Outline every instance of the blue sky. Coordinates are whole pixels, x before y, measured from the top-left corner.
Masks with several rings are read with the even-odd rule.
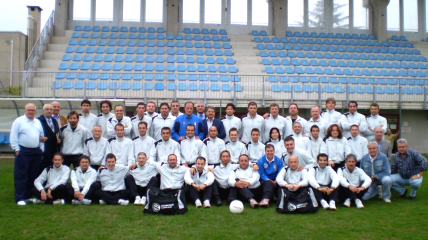
[[[41,26],[41,31],[44,26],[55,6],[55,0],[11,0],[7,1],[2,1],[0,11],[0,31],[19,31],[27,35],[27,19],[28,11],[26,5],[39,6],[43,9],[42,13]]]

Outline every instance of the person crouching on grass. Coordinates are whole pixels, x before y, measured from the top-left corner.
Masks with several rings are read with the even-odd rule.
[[[70,171],[69,167],[63,164],[64,161],[62,153],[55,153],[52,161],[53,165],[49,167],[44,169],[37,179],[35,179],[33,188],[31,192],[36,198],[32,198],[32,202],[37,204],[40,203],[44,203],[58,205],[65,205],[65,198],[67,198],[66,186],[65,186],[68,181],[70,175]]]
[[[90,166],[90,158],[85,155],[81,155],[79,162],[79,167],[72,170],[70,175],[71,183],[67,183],[66,186],[67,192],[70,198],[72,198],[72,205],[78,205],[82,204],[86,205],[90,205],[95,195],[95,192],[99,186],[96,182],[97,175],[97,171]]]
[[[212,195],[212,185],[215,179],[213,173],[208,171],[206,167],[206,159],[200,156],[196,158],[196,172],[193,167],[187,171],[184,177],[185,182],[188,184],[189,193],[192,200],[197,208],[202,206],[201,199],[202,196],[204,208],[208,208],[211,207],[210,202]]]

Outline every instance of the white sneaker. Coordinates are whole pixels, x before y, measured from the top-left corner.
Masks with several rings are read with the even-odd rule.
[[[128,206],[129,202],[129,200],[120,199],[119,198],[118,203],[123,206]]]
[[[327,202],[323,199],[323,200],[320,201],[321,204],[324,209],[329,209],[330,207]]]
[[[82,202],[76,199],[73,199],[72,201],[72,205],[81,205],[82,203]]]
[[[378,198],[382,199],[383,197],[383,186],[381,185],[378,186],[379,191],[378,194]]]
[[[205,208],[210,208],[211,207],[210,202],[209,200],[205,200],[203,204]]]
[[[23,200],[19,201],[17,203],[18,206],[25,206],[26,204],[27,203]]]
[[[389,203],[391,203],[391,200],[389,199],[384,199],[383,198],[384,202]]]
[[[140,196],[136,196],[135,198],[134,205],[141,205],[141,197]]]
[[[80,202],[85,205],[90,205],[92,201],[93,200],[86,199],[84,199]]]
[[[42,199],[33,198],[31,202],[35,204],[42,204],[46,202],[41,200]]]
[[[355,202],[357,208],[359,209],[364,208],[364,205],[363,205],[361,200],[360,199],[356,199]]]
[[[64,205],[65,204],[65,200],[63,199],[58,199],[53,201],[53,205]]]
[[[100,205],[106,205],[107,204],[104,200],[100,199],[99,202]]]
[[[140,203],[142,204],[140,205],[146,205],[147,199],[144,195],[141,199]]]
[[[351,203],[351,200],[348,198],[344,201],[343,205],[347,207],[350,207]]]
[[[330,209],[332,210],[336,210],[336,206],[335,201],[331,200],[330,203]]]
[[[200,200],[199,199],[195,201],[195,204],[196,208],[202,207],[202,204]]]

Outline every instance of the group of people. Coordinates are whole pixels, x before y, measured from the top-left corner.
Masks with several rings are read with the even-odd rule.
[[[219,207],[225,199],[229,202],[238,199],[249,202],[252,207],[268,207],[272,200],[283,197],[284,193],[299,193],[310,188],[323,209],[336,209],[336,201],[340,200],[348,208],[353,202],[359,208],[363,207],[362,200],[369,200],[378,194],[387,203],[391,202],[391,188],[405,198],[408,190],[405,186],[411,186],[410,199],[414,199],[423,179],[423,175],[427,168],[427,160],[418,152],[409,148],[406,139],[397,139],[398,152],[393,156],[391,152],[393,143],[385,139],[387,133],[392,140],[385,118],[379,115],[379,105],[373,102],[370,107],[371,115],[366,117],[358,112],[358,103],[352,100],[348,105],[349,112],[344,114],[336,111],[334,98],[327,98],[326,111],[322,112],[320,106],[312,106],[310,120],[300,117],[298,105],[293,103],[288,106],[289,116],[283,117],[279,115],[279,105],[270,104],[270,112],[259,116],[256,102],[248,103],[248,113],[241,118],[235,117],[235,104],[226,104],[226,116],[220,120],[215,118],[215,108],[206,106],[201,102],[196,105],[196,115],[194,102],[185,102],[183,114],[178,101],[160,104],[157,114],[155,102],[138,103],[136,107],[137,115],[132,118],[125,116],[125,107],[117,104],[113,109],[110,101],[102,100],[99,107],[102,113],[97,116],[90,113],[91,103],[87,98],[81,102],[81,114],[71,110],[66,117],[60,114],[60,105],[57,101],[43,106],[43,114],[35,119],[36,106],[30,102],[25,108],[25,115],[16,119],[12,125],[10,141],[16,157],[14,174],[15,186],[15,199],[18,205],[23,206],[29,202],[61,205],[67,203],[88,205],[97,200],[101,204],[115,204],[128,205],[131,200],[136,205],[145,205],[147,201],[147,191],[153,187],[159,187],[161,191],[180,193],[180,202],[186,202],[186,198],[197,207],[211,207],[212,200]]]

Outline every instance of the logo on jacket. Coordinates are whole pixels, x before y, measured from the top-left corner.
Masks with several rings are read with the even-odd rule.
[[[277,165],[275,164],[273,166],[275,172],[277,169]]]
[[[264,168],[268,168],[268,164],[266,163],[264,163]]]

